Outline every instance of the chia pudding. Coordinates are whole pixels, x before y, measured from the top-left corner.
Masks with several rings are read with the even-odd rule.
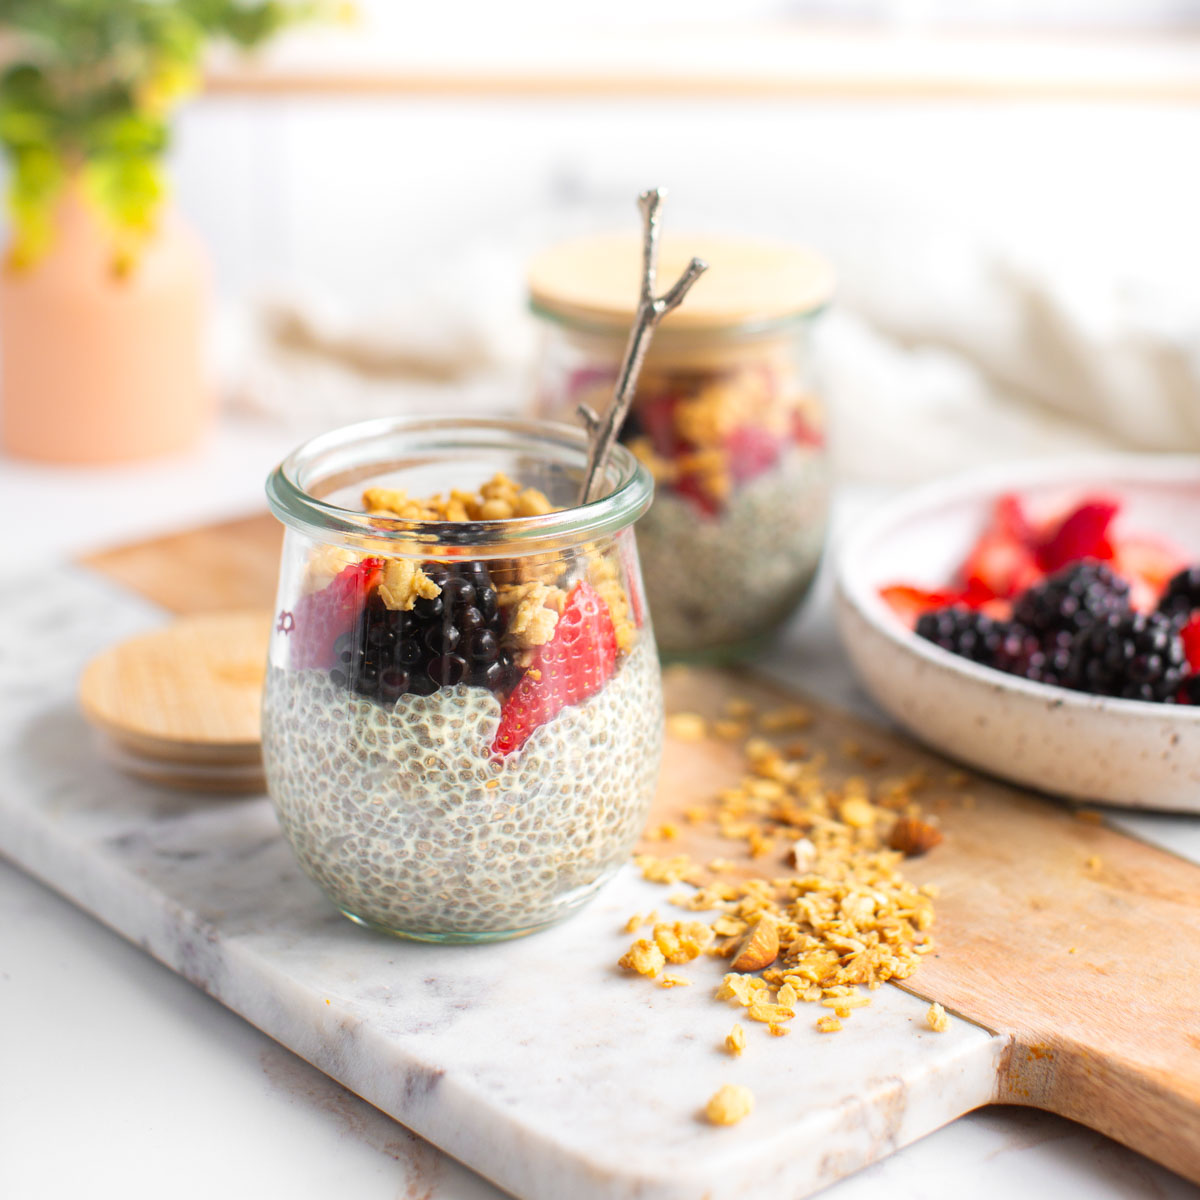
[[[272,669],[267,684],[263,725],[264,756],[275,807],[286,835],[305,870],[347,914],[373,925],[418,936],[447,930],[483,934],[541,927],[582,901],[626,860],[649,812],[661,751],[662,707],[660,673],[652,646],[644,641],[625,660],[601,692],[535,730],[521,750],[501,760],[490,752],[501,717],[501,703],[487,690],[460,685],[440,689],[427,697],[405,695],[389,706],[348,695],[320,671]]]
[[[431,941],[482,941],[524,933],[551,923],[585,902],[628,856],[647,816],[662,754],[661,677],[629,525],[609,536],[537,543],[540,551],[500,558],[480,551],[487,524],[551,517],[557,511],[545,494],[498,474],[478,489],[413,501],[404,490],[369,486],[362,494],[363,512],[372,529],[405,528],[402,538],[369,537],[369,551],[293,537],[286,541],[280,610],[264,694],[262,737],[267,784],[283,831],[302,867],[349,918],[378,930]],[[512,535],[498,531],[507,555]]]
[[[645,572],[646,588],[659,646],[668,654],[694,654],[746,645],[780,627],[802,602],[817,572],[825,538],[828,496],[828,471],[824,455],[808,447],[790,448],[775,465],[735,490],[716,513],[700,510],[692,499],[662,488],[636,532]]]

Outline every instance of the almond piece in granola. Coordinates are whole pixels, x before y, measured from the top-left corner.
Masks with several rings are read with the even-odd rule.
[[[889,846],[909,857],[916,857],[924,854],[942,842],[943,836],[939,829],[933,825],[916,817],[906,816],[898,819],[892,829],[888,839]]]
[[[730,968],[735,972],[746,973],[761,970],[771,965],[778,958],[780,946],[777,923],[773,917],[763,914],[735,946]]]

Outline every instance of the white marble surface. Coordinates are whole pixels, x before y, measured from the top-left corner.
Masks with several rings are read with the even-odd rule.
[[[696,991],[656,992],[610,974],[582,993],[582,1012],[561,1013],[562,1000],[521,969],[549,957],[585,972],[616,954],[595,954],[595,942],[619,946],[618,917],[639,906],[641,882],[626,880],[587,915],[542,939],[483,951],[464,972],[460,952],[380,944],[323,913],[321,900],[281,854],[267,815],[242,801],[198,815],[186,800],[160,801],[159,843],[120,839],[139,824],[150,791],[95,769],[52,659],[68,660],[80,650],[65,637],[62,646],[17,667],[16,703],[28,712],[31,697],[58,713],[54,723],[18,731],[10,671],[0,693],[0,738],[17,740],[0,783],[7,804],[31,770],[76,831],[50,854],[62,884],[104,901],[112,921],[134,919],[140,892],[166,884],[207,924],[228,934],[216,952],[207,937],[171,937],[166,924],[141,929],[150,944],[238,1003],[237,982],[218,965],[231,955],[245,963],[268,950],[286,964],[288,978],[271,980],[287,1002],[252,1014],[264,1028],[290,1024],[306,1054],[317,1058],[332,1026],[347,1054],[331,1066],[438,1138],[477,1149],[516,1186],[533,1194],[564,1195],[559,1178],[530,1158],[524,1137],[500,1139],[479,1115],[481,1103],[533,1127],[558,1125],[557,1141],[611,1164],[685,1155],[689,1145],[712,1146],[711,1131],[677,1118],[706,1095],[706,1071],[729,1061],[655,1036],[720,1039],[730,1017]],[[8,868],[0,868],[0,1053],[0,1195],[161,1194],[167,1178],[171,1195],[317,1194],[406,1195],[469,1200],[495,1191],[53,896]],[[887,1191],[901,1197],[1061,1192],[1103,1196],[1195,1196],[1197,1190],[1100,1137],[1049,1117],[1006,1110],[976,1114],[832,1189],[839,1200]],[[901,1062],[878,1064],[880,1080],[923,1066],[939,1099],[912,1092],[899,1123],[830,1133],[830,1146],[851,1156],[914,1134],[942,1105],[961,1106],[982,1084],[963,1064],[989,1052],[987,1036],[960,1022],[945,1039],[902,1038]],[[639,1060],[666,1064],[637,1086],[651,1106],[648,1120],[620,1087],[590,1087],[573,1123],[562,1120],[561,1096],[580,1091],[570,1063],[540,1052],[537,1085],[517,1096],[506,1090],[515,1043],[525,1036],[542,1052],[567,1044],[620,1073]],[[391,1029],[407,1030],[406,1078],[421,1081],[420,1065],[445,1052],[460,1087],[431,1104],[397,1077],[371,1071],[373,1034],[361,1017],[383,997]],[[809,1066],[789,1087],[794,1112],[818,1112],[844,1067],[832,1050],[846,1041],[814,1038],[786,1042]],[[799,633],[808,685],[854,697],[820,611]],[[895,992],[858,1026],[867,1067],[911,1022],[914,1002]],[[79,592],[64,596],[48,582],[44,598],[33,588],[13,600],[34,609],[47,648],[71,623]],[[325,980],[311,934],[290,941],[287,934],[313,921],[320,947],[337,949],[338,986],[317,1018],[294,1001],[299,991]],[[734,1161],[753,1136],[795,1137],[791,1122],[773,1125],[768,1120],[723,1133],[711,1173],[745,1177]],[[191,858],[198,824],[219,841],[232,899],[222,914],[214,912],[203,859]],[[65,503],[48,545],[15,528],[18,558],[40,558],[88,541],[66,523]],[[255,881],[278,876],[283,932],[272,942],[255,921]],[[497,1006],[516,1011],[508,1042],[466,1057]],[[449,993],[431,997],[410,966],[416,954],[445,958]],[[637,1151],[618,1155],[596,1137],[590,1114],[611,1112]],[[70,857],[95,838],[107,839],[112,873],[72,870]],[[91,637],[112,637],[155,616],[124,601]],[[23,852],[47,856],[44,813],[21,820]],[[123,513],[97,504],[97,525],[139,532],[147,511]],[[236,829],[254,872],[230,866],[223,832]],[[6,622],[1,645],[6,664],[32,647]],[[450,1010],[455,1028],[439,1038],[420,1021]],[[625,1012],[628,1020],[602,1040],[584,1031]],[[236,508],[243,479],[206,503]],[[775,1190],[791,1195],[811,1177],[815,1164],[804,1163],[793,1186]],[[1168,843],[1195,832],[1186,824],[1156,831]],[[778,1097],[756,1080],[763,1115]],[[56,489],[34,478],[51,508]],[[221,466],[219,443],[204,467]],[[220,1145],[221,1153],[196,1155],[199,1146]],[[74,1152],[60,1153],[64,1131]]]

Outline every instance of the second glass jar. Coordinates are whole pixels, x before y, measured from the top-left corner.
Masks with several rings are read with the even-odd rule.
[[[811,331],[828,289],[820,260],[804,259],[807,274],[787,255],[758,254],[747,263],[743,243],[679,238],[677,247],[695,245],[712,260],[711,289],[681,322],[669,316],[654,338],[621,439],[655,476],[654,505],[636,529],[659,648],[670,658],[735,658],[757,649],[796,611],[816,575],[825,539],[829,485],[824,409],[813,381]],[[532,307],[544,324],[536,390],[538,412],[566,420],[584,405],[602,414],[610,403],[632,313],[605,299],[605,278],[588,293],[588,257],[577,242],[549,252],[531,271]],[[562,249],[571,265],[568,288],[558,288],[559,259]],[[662,280],[675,277],[669,257],[659,269]]]

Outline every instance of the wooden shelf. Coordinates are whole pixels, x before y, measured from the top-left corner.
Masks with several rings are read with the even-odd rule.
[[[216,94],[362,94],[602,98],[903,100],[994,99],[1138,101],[1193,104],[1200,101],[1200,34],[1188,33],[1175,36],[966,34],[848,31],[824,27],[759,25],[628,31],[570,29],[528,35],[528,30],[510,30],[453,39],[433,37],[409,41],[367,28],[297,33],[254,62],[226,56],[214,61],[208,75],[209,89]]]

